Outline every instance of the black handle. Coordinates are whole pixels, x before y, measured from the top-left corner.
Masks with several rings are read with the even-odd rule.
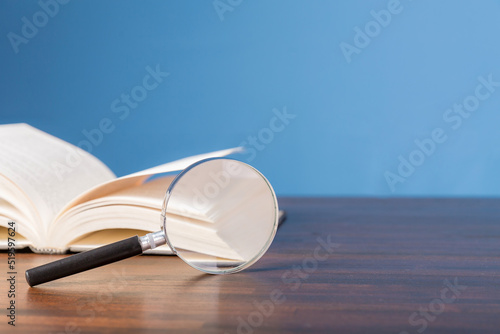
[[[26,280],[31,287],[88,270],[131,257],[137,255],[142,254],[142,249],[138,235],[130,238],[107,245],[88,251],[74,255],[34,268],[27,270],[25,274]]]

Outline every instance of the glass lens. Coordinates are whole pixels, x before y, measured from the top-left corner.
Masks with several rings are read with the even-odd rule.
[[[169,244],[175,253],[191,266],[204,272],[216,274],[237,272],[246,268],[258,260],[270,246],[277,229],[278,211],[276,196],[271,186],[262,174],[252,167],[236,160],[215,158],[201,161],[189,167],[179,174],[168,189],[163,206],[163,227]]]

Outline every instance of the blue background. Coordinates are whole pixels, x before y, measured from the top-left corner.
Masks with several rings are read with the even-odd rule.
[[[282,131],[273,133],[273,137],[251,162],[269,178],[279,195],[424,196],[500,196],[500,153],[500,89],[494,92],[455,131],[442,119],[445,111],[474,92],[480,76],[500,81],[500,5],[498,1],[419,1],[401,0],[400,13],[391,15],[390,23],[376,32],[367,46],[358,50],[348,62],[340,47],[342,42],[354,45],[355,27],[361,28],[374,19],[371,12],[387,9],[389,1],[308,1],[222,0],[230,9],[219,15],[212,1],[73,1],[59,6],[59,10],[27,43],[19,45],[17,54],[8,38],[9,31],[22,36],[23,16],[33,23],[33,17],[41,8],[37,1],[2,0],[0,4],[0,123],[26,122],[74,144],[86,139],[81,131],[96,129],[103,118],[109,118],[116,128],[91,150],[119,176],[189,155],[236,146],[253,136],[264,134],[274,116],[273,109],[284,110],[296,116]],[[447,137],[403,183],[397,183],[392,191],[386,180],[386,171],[397,174],[400,155],[407,159],[416,148],[414,141],[428,138],[434,128],[442,128]],[[111,110],[111,102],[143,82],[147,65],[171,74],[122,120]]]

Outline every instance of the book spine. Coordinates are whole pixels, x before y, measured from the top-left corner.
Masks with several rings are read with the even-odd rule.
[[[67,249],[63,249],[47,248],[40,248],[32,246],[29,246],[29,247],[34,253],[45,254],[65,254],[67,251]]]

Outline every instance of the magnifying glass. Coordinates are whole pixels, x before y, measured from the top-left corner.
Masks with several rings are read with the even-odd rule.
[[[190,266],[203,272],[213,274],[226,274],[238,272],[247,268],[260,259],[272,243],[278,227],[278,207],[276,195],[268,180],[257,170],[248,164],[235,160],[224,158],[213,158],[200,161],[186,168],[172,181],[165,195],[161,217],[161,230],[141,237],[136,236],[27,270],[25,274],[27,282],[31,287],[141,254],[145,251],[168,243],[172,251]]]

